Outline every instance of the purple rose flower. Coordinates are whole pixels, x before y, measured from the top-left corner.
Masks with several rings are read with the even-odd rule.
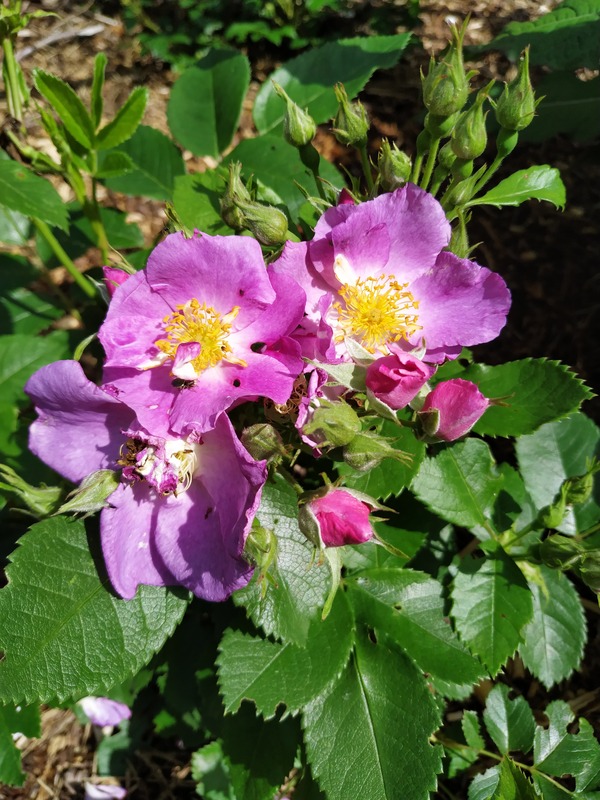
[[[86,696],[79,701],[80,706],[92,724],[100,726],[115,726],[124,720],[130,719],[131,715],[131,710],[127,705],[105,697]]]
[[[240,402],[260,395],[282,404],[290,397],[295,379],[303,368],[299,345],[287,336],[302,320],[306,296],[296,282],[286,275],[267,275],[259,243],[248,237],[195,235],[191,240],[178,233],[170,235],[151,253],[146,269],[130,277],[116,290],[99,336],[107,355],[105,379],[122,400],[135,409],[140,424],[157,433],[165,433],[165,424],[180,435],[192,429],[204,431],[214,427],[218,415]]]
[[[115,294],[116,289],[130,277],[130,274],[121,269],[104,266],[103,271],[104,280],[110,299]]]
[[[306,504],[305,509],[316,522],[321,542],[326,547],[336,547],[352,544],[360,544],[370,540],[374,534],[369,518],[371,507],[349,490],[339,489],[334,489],[319,497],[315,497]]]
[[[414,399],[420,390],[435,372],[435,368],[426,364],[411,354],[400,351],[380,358],[371,363],[367,368],[366,377],[367,394],[371,394],[390,408],[394,410],[403,408]]]
[[[101,541],[108,573],[115,590],[127,600],[134,596],[139,585],[183,585],[203,599],[221,601],[250,580],[252,569],[241,556],[266,476],[266,463],[254,461],[240,443],[225,413],[219,417],[213,430],[203,434],[193,429],[182,439],[169,435],[151,435],[139,424],[132,409],[86,379],[78,362],[62,360],[39,369],[24,387],[36,406],[38,417],[30,429],[30,449],[65,478],[77,483],[96,469],[122,469],[122,481],[101,513]]]
[[[474,383],[463,379],[457,378],[439,383],[426,397],[420,412],[424,421],[424,428],[429,435],[444,441],[453,441],[465,435],[481,417],[490,404],[489,399],[485,397]]]
[[[496,337],[504,324],[510,304],[510,295],[502,278],[471,260],[459,258],[444,249],[450,241],[450,227],[441,205],[430,195],[411,184],[358,205],[344,204],[328,209],[317,224],[312,242],[287,243],[281,257],[269,267],[271,273],[293,277],[305,290],[307,297],[306,318],[323,331],[322,323],[331,328],[333,345],[339,358],[350,360],[344,341],[350,337],[374,355],[389,355],[392,342],[404,350],[425,349],[424,360],[435,364],[457,356],[463,346],[486,342]]]

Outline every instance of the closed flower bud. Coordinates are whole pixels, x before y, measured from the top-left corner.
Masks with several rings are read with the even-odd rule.
[[[461,115],[453,131],[451,143],[452,149],[457,158],[465,160],[472,160],[478,157],[484,152],[487,142],[487,134],[485,120],[487,112],[483,113],[483,104],[487,97],[492,83],[479,92],[472,106]]]
[[[496,119],[502,128],[512,131],[521,131],[532,122],[537,104],[529,76],[529,48],[527,47],[522,54],[516,78],[510,83],[506,85],[504,90],[496,105]]]
[[[457,378],[439,383],[426,397],[419,415],[425,433],[430,437],[449,442],[458,439],[470,431],[474,424],[478,421],[490,404],[489,400],[483,395],[474,383]]]
[[[600,461],[594,459],[586,471],[583,475],[574,477],[567,480],[566,498],[568,504],[577,505],[581,504],[587,501],[592,494],[594,482],[594,477],[595,473],[600,471]]]
[[[339,83],[334,86],[334,91],[339,104],[338,111],[335,118],[333,131],[338,141],[347,146],[363,147],[367,142],[367,134],[370,126],[364,106],[360,102],[350,103],[344,86]]]
[[[257,524],[256,519],[245,542],[243,554],[245,559],[258,570],[261,576],[266,576],[270,567],[275,561],[277,553],[277,538],[274,532]]]
[[[404,185],[409,179],[411,173],[412,165],[410,157],[404,152],[398,149],[396,145],[390,145],[389,141],[384,140],[381,146],[378,158],[378,165],[381,186],[386,192],[390,192]]]
[[[372,395],[393,410],[404,408],[418,393],[435,372],[435,368],[428,365],[421,361],[412,354],[398,352],[378,359],[372,362],[367,369],[366,376],[367,396]]]
[[[247,200],[237,200],[235,204],[237,209],[242,214],[242,227],[250,231],[258,241],[264,245],[271,246],[284,244],[288,237],[288,220],[284,213],[275,207],[264,205],[255,201]]]
[[[314,412],[310,421],[303,426],[302,433],[309,436],[320,446],[336,447],[347,445],[361,430],[361,422],[358,416],[351,406],[343,401],[333,402],[321,398],[319,406]]]
[[[462,49],[462,44],[466,28],[466,24],[460,28],[452,26],[452,42],[442,61],[438,62],[431,58],[427,76],[421,74],[424,105],[434,116],[447,117],[461,110],[466,102],[469,90],[469,81],[474,73],[465,73]]]
[[[230,162],[226,191],[220,201],[220,205],[221,215],[226,224],[238,231],[244,229],[244,217],[241,211],[238,209],[236,204],[239,200],[250,201],[251,197],[241,178],[241,172],[242,166],[240,162]]]
[[[103,274],[105,285],[110,299],[118,287],[120,285],[131,275],[122,269],[105,266],[103,268]]]
[[[276,460],[286,454],[285,447],[281,436],[275,428],[268,423],[257,423],[243,430],[241,437],[242,444],[254,459],[258,461],[265,460],[268,462]]]
[[[451,169],[456,159],[456,156],[453,150],[451,141],[449,141],[440,148],[437,158],[438,164],[441,167],[447,172]]]
[[[310,142],[314,138],[316,131],[316,124],[312,117],[305,111],[304,111],[290,98],[282,87],[274,81],[273,83],[274,89],[278,96],[282,98],[286,104],[286,113],[284,119],[283,131],[285,140],[291,145],[297,148],[302,147]]]
[[[326,547],[336,547],[363,543],[373,538],[373,530],[369,519],[371,510],[377,504],[368,502],[370,498],[352,490],[329,487],[325,494],[317,493],[300,508],[299,525],[309,540],[317,546]]]
[[[558,498],[551,504],[540,511],[536,520],[537,524],[541,527],[551,529],[555,529],[559,527],[563,521],[567,511],[567,486],[565,481],[561,487]]]
[[[365,472],[377,466],[386,458],[391,458],[405,462],[410,460],[410,456],[392,446],[389,440],[369,431],[361,433],[354,437],[350,443],[344,447],[342,456],[345,462],[355,470]]]

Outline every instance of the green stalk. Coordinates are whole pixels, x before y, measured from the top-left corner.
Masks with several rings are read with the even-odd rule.
[[[432,175],[439,148],[441,142],[441,138],[434,138],[431,142],[429,152],[422,179],[420,185],[422,189],[427,190],[428,185]]]
[[[9,111],[15,119],[22,123],[23,119],[23,109],[21,99],[21,94],[17,71],[18,67],[15,58],[12,40],[7,36],[2,43],[4,55],[4,65],[6,69],[7,80],[6,91]]]
[[[362,145],[358,148],[360,153],[362,167],[365,177],[369,194],[371,195],[374,189],[374,184],[371,167],[367,152],[366,144]]]
[[[97,243],[100,250],[103,263],[108,264],[110,246],[106,232],[100,213],[100,208],[97,199],[97,183],[96,179],[92,179],[92,196],[91,201],[86,201],[83,206],[84,212],[90,221],[93,230],[96,236]]]
[[[75,282],[89,298],[95,298],[96,294],[96,289],[81,273],[55,237],[50,228],[46,223],[40,220],[33,218],[34,225],[45,240],[61,263],[72,277]]]

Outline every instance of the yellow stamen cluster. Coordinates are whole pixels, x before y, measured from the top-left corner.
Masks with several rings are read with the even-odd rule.
[[[344,302],[334,304],[338,317],[337,325],[342,330],[337,338],[340,342],[346,337],[352,337],[359,341],[366,350],[373,352],[382,348],[387,343],[406,339],[422,328],[418,323],[418,302],[406,288],[408,284],[399,284],[393,277],[383,275],[357,280],[353,285],[345,285],[339,290]]]
[[[207,368],[215,366],[223,360],[245,366],[245,362],[234,357],[227,339],[234,320],[239,312],[239,306],[235,306],[228,314],[222,316],[212,308],[194,298],[183,305],[178,305],[174,313],[164,318],[166,338],[157,340],[154,344],[164,353],[174,360],[179,344],[197,342],[201,347],[200,353],[191,363],[197,375]]]

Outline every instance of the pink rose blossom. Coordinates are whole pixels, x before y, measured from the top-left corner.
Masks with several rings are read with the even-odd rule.
[[[420,413],[437,412],[437,427],[426,430],[431,435],[438,439],[449,442],[457,439],[468,433],[490,405],[489,399],[485,397],[473,382],[457,378],[439,383],[426,397]]]
[[[115,726],[124,720],[130,719],[131,715],[131,711],[129,707],[124,704],[106,697],[100,697],[88,696],[83,698],[79,701],[79,705],[82,709],[92,724],[100,726]]]
[[[314,498],[307,503],[307,507],[311,514],[316,519],[322,544],[326,547],[336,547],[353,544],[360,544],[370,540],[374,536],[369,517],[371,509],[369,505],[358,498],[348,490],[340,489],[333,489],[323,496]]]
[[[121,269],[104,266],[103,271],[104,281],[110,298],[112,298],[117,288],[127,280],[130,276],[130,274]]]
[[[86,783],[84,800],[123,800],[127,795],[127,790],[120,786],[112,784],[96,784]]]
[[[367,392],[394,410],[403,408],[414,399],[421,389],[435,372],[435,368],[426,364],[412,354],[396,351],[373,362],[367,367],[366,378]]]

